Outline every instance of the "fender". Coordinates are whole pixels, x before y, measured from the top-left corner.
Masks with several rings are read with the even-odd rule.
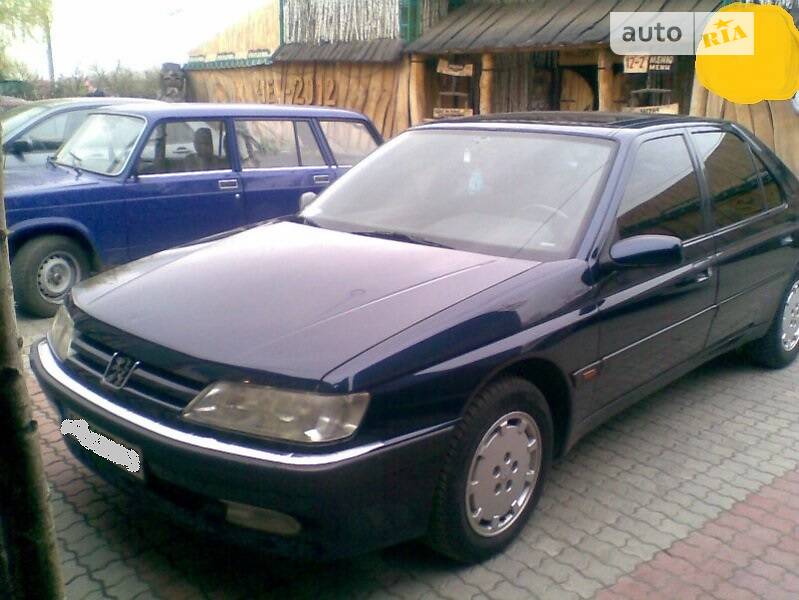
[[[76,238],[86,245],[93,255],[97,268],[107,262],[107,258],[99,250],[94,237],[90,231],[84,224],[72,219],[60,217],[44,217],[25,220],[9,227],[9,248],[12,260],[17,249],[26,241],[39,235],[56,234],[68,235]]]

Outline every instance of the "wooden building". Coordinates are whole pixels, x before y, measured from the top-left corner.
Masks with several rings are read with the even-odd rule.
[[[350,108],[367,114],[387,138],[426,120],[457,115],[538,110],[670,112],[730,118],[755,131],[799,173],[799,120],[788,102],[764,103],[750,107],[725,103],[694,83],[694,56],[620,57],[609,49],[610,11],[714,11],[724,3],[718,0],[265,0],[264,9],[205,44],[187,66],[190,98],[199,101],[216,101],[309,104]]]
[[[344,107],[362,112],[371,118],[387,138],[411,126],[411,112],[408,95],[411,67],[410,59],[404,52],[405,44],[446,14],[451,2],[447,0],[273,0],[262,10],[202,47],[187,65],[190,98],[195,101],[280,103]],[[246,35],[253,30],[252,21],[263,17],[264,11],[274,17],[278,26],[265,27],[261,38]],[[243,43],[249,46],[249,52],[228,49]],[[271,41],[277,30],[281,44],[275,45]],[[217,52],[212,58],[205,48],[213,48]],[[260,48],[272,48],[269,54],[260,52]],[[220,40],[229,40],[228,47],[220,44]]]
[[[528,0],[513,2],[471,2],[452,12],[407,47],[417,62],[424,61],[425,86],[431,90],[433,107],[426,107],[427,116],[464,112],[478,113],[535,110],[618,111],[623,109],[689,113],[694,70],[692,56],[637,57],[626,61],[610,51],[610,11],[713,11],[721,5],[721,0],[602,0],[590,2],[583,0],[561,0],[557,2]],[[450,71],[454,64],[467,75],[456,79]]]

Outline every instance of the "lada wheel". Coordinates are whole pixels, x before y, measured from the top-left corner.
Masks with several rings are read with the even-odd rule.
[[[81,246],[71,238],[57,235],[50,235],[33,239],[25,243],[16,254],[12,264],[12,277],[16,301],[24,311],[36,317],[49,317],[54,315],[58,307],[64,300],[73,286],[88,275],[90,267],[89,259]]]
[[[504,549],[522,530],[539,500],[552,459],[553,429],[549,408],[541,392],[530,382],[518,377],[508,377],[490,384],[471,401],[453,435],[453,442],[444,464],[435,500],[428,541],[438,551],[457,560],[469,562],[482,560]]]

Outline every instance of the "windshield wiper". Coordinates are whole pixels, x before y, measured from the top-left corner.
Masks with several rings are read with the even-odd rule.
[[[410,243],[440,248],[451,249],[451,247],[440,243],[417,236],[399,232],[379,230],[370,230],[366,231],[351,231],[352,234],[364,236]]]

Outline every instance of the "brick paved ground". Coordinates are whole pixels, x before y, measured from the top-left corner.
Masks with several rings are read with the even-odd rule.
[[[208,542],[133,504],[72,459],[60,438],[52,410],[32,384],[35,406],[43,437],[43,448],[69,598],[186,598],[329,597],[468,598],[717,598],[799,598],[799,364],[781,373],[757,370],[737,356],[723,357],[637,405],[585,439],[565,460],[557,464],[539,509],[518,541],[503,555],[478,566],[460,567],[441,559],[416,542],[332,565],[304,565]]]

